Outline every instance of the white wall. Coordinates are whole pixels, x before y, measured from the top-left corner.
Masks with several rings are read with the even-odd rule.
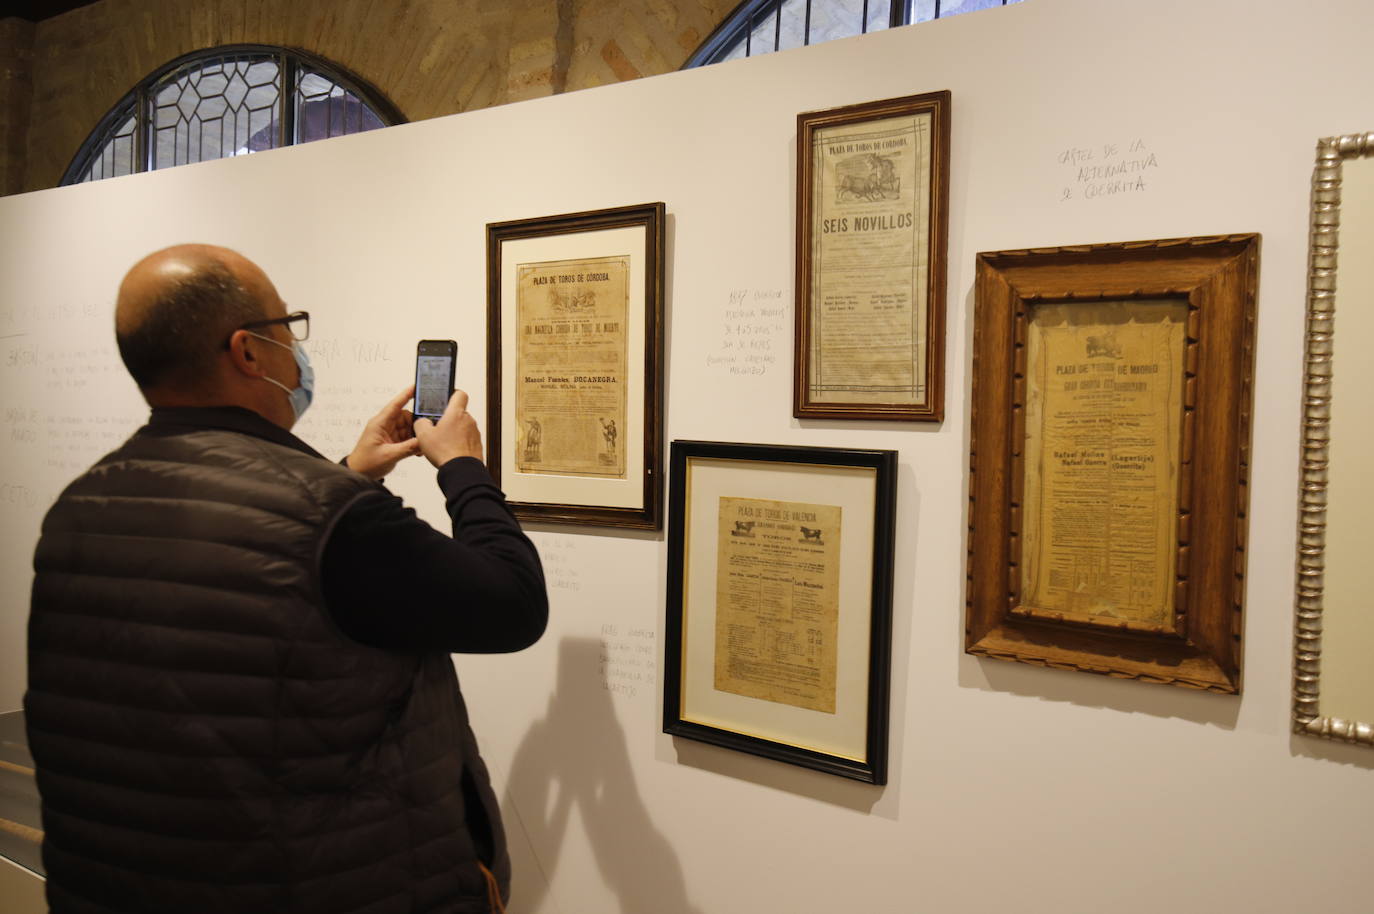
[[[667,548],[661,536],[536,527],[552,587],[553,623],[541,644],[517,656],[456,658],[503,801],[517,868],[515,912],[941,912],[1368,911],[1374,752],[1289,737],[1291,631],[1308,190],[1316,138],[1374,128],[1368,46],[1374,12],[1363,0],[1309,4],[1247,0],[1031,0],[1012,7],[767,57],[437,120],[302,148],[0,200],[0,581],[4,581],[0,708],[19,706],[29,560],[42,512],[64,483],[140,421],[143,410],[112,349],[110,307],[119,276],[138,257],[166,243],[199,239],[237,247],[264,266],[292,306],[312,310],[320,397],[300,432],[328,453],[342,453],[362,419],[409,378],[414,340],[448,335],[461,341],[460,378],[484,416],[484,223],[663,199],[669,208],[667,437],[893,448],[901,451],[889,786],[880,789],[661,735],[659,684],[615,679],[634,690],[607,691],[601,663],[602,639],[660,661]],[[1243,698],[1239,699],[975,659],[962,653],[973,257],[982,250],[1249,231],[1263,233]],[[937,89],[953,90],[947,409],[942,427],[790,419],[790,321],[769,325],[775,360],[762,375],[732,375],[716,364],[731,290],[792,295],[796,112]],[[1085,198],[1061,152],[1140,142],[1157,158],[1141,192]],[[393,481],[432,520],[442,516],[428,468],[416,461]]]

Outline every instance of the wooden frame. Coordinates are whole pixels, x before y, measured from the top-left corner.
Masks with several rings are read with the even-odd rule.
[[[941,421],[943,417],[945,299],[951,93],[942,91],[799,114],[796,139],[798,156],[794,389],[794,415],[799,418]]]
[[[1240,692],[1248,464],[1259,236],[1239,235],[984,253],[977,258],[966,651],[976,655],[1227,693]],[[1106,371],[1105,393],[1058,393],[1036,380],[1062,371],[1032,351],[1053,333],[1082,332],[1072,321],[1101,314],[1129,315],[1119,329],[1125,339],[1156,332],[1174,341],[1153,366],[1124,359],[1116,329],[1082,337],[1084,369]],[[1166,484],[1128,482],[1126,460],[1170,466],[1175,478]],[[1163,397],[1155,420],[1121,412],[1133,399],[1156,395]],[[1116,430],[1157,422],[1159,433],[1124,437]],[[1101,465],[1079,470],[1083,452],[1110,454]],[[1083,397],[1084,418],[1069,419],[1073,409],[1054,410]],[[1122,554],[1142,547],[1146,548],[1123,566]],[[1070,322],[1042,328],[1041,317]],[[1105,422],[1093,439],[1089,422]],[[1137,372],[1159,372],[1137,383]],[[1091,445],[1073,450],[1074,437]],[[1065,496],[1069,483],[1084,489]]]
[[[664,732],[879,785],[886,781],[896,463],[895,451],[678,441],[672,442],[664,703]]]
[[[664,203],[653,203],[602,210],[488,224],[488,463],[495,481],[505,489],[514,512],[525,520],[658,530],[662,524]]]
[[[1374,275],[1360,253],[1368,248],[1374,224],[1374,132],[1320,139],[1313,177],[1302,436],[1293,711],[1293,730],[1302,734],[1374,747],[1374,716],[1368,669],[1374,629],[1369,623],[1367,576],[1364,565],[1370,531],[1369,510],[1374,495],[1367,484],[1368,458],[1374,438],[1368,431],[1366,398],[1371,374],[1364,353],[1374,328],[1367,316]],[[1355,254],[1340,272],[1338,288],[1337,253],[1342,233]],[[1338,300],[1353,306],[1342,314],[1342,339],[1338,347],[1335,333]],[[1347,175],[1347,165],[1363,158],[1354,175]]]

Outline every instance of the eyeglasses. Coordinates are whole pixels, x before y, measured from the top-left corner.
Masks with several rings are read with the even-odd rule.
[[[281,324],[286,325],[296,340],[303,342],[309,338],[309,323],[310,319],[308,311],[295,311],[281,318],[269,319],[246,323],[239,328],[245,330],[271,326]]]

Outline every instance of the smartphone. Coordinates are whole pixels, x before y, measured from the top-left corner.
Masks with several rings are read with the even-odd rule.
[[[417,346],[415,378],[415,389],[413,414],[415,418],[425,417],[437,421],[443,413],[454,390],[457,355],[457,343],[452,340],[421,340]]]

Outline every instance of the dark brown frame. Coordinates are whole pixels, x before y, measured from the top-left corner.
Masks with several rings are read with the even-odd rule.
[[[897,453],[891,450],[843,449],[678,440],[672,442],[670,500],[663,726],[664,732],[832,774],[879,785],[886,783],[887,771],[893,570],[894,562]],[[805,464],[823,466],[871,468],[874,472],[873,552],[869,606],[849,610],[870,612],[865,758],[856,760],[734,730],[723,729],[688,720],[682,716],[685,591],[687,548],[685,523],[690,486],[689,460],[695,458],[757,463],[762,468],[770,464]]]
[[[658,530],[662,525],[663,475],[663,350],[664,346],[663,323],[665,243],[665,203],[657,202],[592,211],[487,224],[488,335],[487,340],[488,427],[488,466],[498,486],[501,480],[502,423],[501,419],[502,393],[501,332],[504,303],[501,299],[502,243],[508,241],[639,226],[645,230],[644,259],[644,351],[638,363],[644,371],[643,459],[642,504],[640,508],[510,501],[513,510],[521,519],[544,522]],[[628,364],[632,369],[636,362],[632,352]]]
[[[942,421],[944,413],[945,326],[948,219],[949,151],[951,124],[951,93],[947,90],[798,114],[797,123],[797,205],[793,416],[798,418]],[[810,345],[812,330],[811,276],[812,272],[813,165],[811,152],[814,133],[825,128],[922,112],[932,113],[931,171],[927,197],[930,203],[927,287],[925,404],[814,403],[809,398]]]
[[[1239,235],[980,253],[977,260],[970,485],[970,522],[965,645],[968,654],[1226,693],[1240,693],[1247,498],[1259,235]],[[1020,514],[1022,494],[1027,323],[1031,304],[1169,298],[1187,301],[1185,390],[1178,495],[1175,625],[1160,629],[1091,627],[1020,604]]]

